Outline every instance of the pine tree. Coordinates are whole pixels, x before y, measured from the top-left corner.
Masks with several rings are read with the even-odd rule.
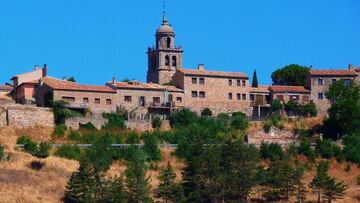
[[[329,181],[330,178],[327,173],[329,167],[329,163],[326,161],[321,161],[318,165],[317,169],[316,174],[313,179],[310,183],[309,187],[317,191],[318,197],[318,203],[322,202],[321,201],[321,193],[324,188],[325,188],[327,181]]]
[[[342,181],[340,182],[335,182],[337,181],[333,178],[331,177],[326,181],[323,193],[323,198],[327,200],[327,202],[331,203],[333,200],[342,199],[345,193],[345,191],[347,188],[347,187]]]
[[[147,203],[152,202],[152,200],[149,195],[150,194],[149,190],[149,186],[148,179],[144,176],[146,176],[146,171],[147,167],[145,161],[146,161],[146,157],[143,152],[142,150],[138,149],[132,157],[125,172],[127,192],[128,202],[135,203]]]
[[[256,71],[255,69],[253,73],[252,83],[252,87],[258,87],[258,81]]]
[[[125,203],[127,202],[126,190],[123,176],[119,176],[107,182],[106,195],[105,194],[106,200],[106,202]]]
[[[183,199],[183,193],[181,185],[175,182],[176,175],[175,174],[173,169],[170,164],[170,162],[168,162],[167,166],[161,172],[159,178],[160,182],[159,187],[159,196],[163,198],[165,201],[165,203],[172,202],[181,202]]]
[[[99,191],[97,190],[100,184],[100,180],[98,175],[96,175],[94,170],[88,160],[84,159],[80,161],[80,166],[78,170],[78,171],[73,173],[68,183],[67,184],[65,194],[65,202],[96,202],[95,193]]]

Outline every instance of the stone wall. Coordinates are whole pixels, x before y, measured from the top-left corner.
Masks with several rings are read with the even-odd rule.
[[[11,127],[21,128],[41,126],[42,127],[54,127],[54,117],[51,109],[47,108],[42,108],[30,106],[16,105],[11,105],[7,106],[0,106],[0,127],[10,126]]]
[[[83,117],[75,117],[69,118],[65,120],[65,124],[68,128],[72,128],[74,130],[78,130],[79,128],[79,124],[85,124],[90,122],[91,123],[98,129],[102,129],[100,128],[107,123],[107,119],[103,118],[101,114],[94,114],[94,115]]]
[[[259,145],[263,142],[270,143],[277,143],[281,145],[287,145],[293,143],[297,143],[301,140],[300,139],[298,135],[294,135],[292,131],[290,130],[282,130],[272,127],[271,126],[270,132],[266,133],[262,130],[247,134],[248,143],[250,144]]]

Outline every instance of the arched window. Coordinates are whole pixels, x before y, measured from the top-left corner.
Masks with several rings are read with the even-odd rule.
[[[167,39],[167,48],[170,48],[171,44],[171,38],[169,36]]]
[[[172,56],[172,65],[173,67],[177,67],[177,57],[176,56]]]
[[[170,64],[170,60],[169,55],[166,55],[165,58],[165,66],[169,66]]]

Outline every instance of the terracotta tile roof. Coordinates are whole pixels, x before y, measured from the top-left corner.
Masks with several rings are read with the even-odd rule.
[[[186,75],[197,75],[202,76],[227,77],[245,78],[249,78],[248,77],[245,73],[239,72],[234,72],[216,71],[201,70],[193,69],[180,69],[178,70],[182,72]]]
[[[267,92],[265,93],[269,92],[269,86],[267,85],[260,85],[257,87],[250,87],[250,92]]]
[[[111,87],[105,86],[88,85],[84,85],[73,82],[71,82],[63,80],[47,77],[42,78],[42,82],[51,88],[55,90],[74,91],[80,91],[99,92],[112,93],[116,93],[116,90],[112,89]]]
[[[153,83],[143,83],[136,81],[132,81],[128,82],[118,82],[112,83],[114,82],[108,82],[107,84],[114,86],[119,89],[139,89],[154,90],[163,91],[165,90],[177,92],[183,92],[183,90],[175,87],[176,86],[171,86],[161,85]]]
[[[3,90],[10,91],[14,88],[12,86],[8,85],[0,85],[0,90]]]
[[[274,92],[287,92],[306,93],[310,93],[310,90],[305,89],[305,87],[301,86],[270,86],[269,89]]]
[[[336,70],[332,70],[328,69],[329,70],[309,70],[310,75],[313,76],[356,76],[356,73],[352,70],[339,70],[341,69]]]

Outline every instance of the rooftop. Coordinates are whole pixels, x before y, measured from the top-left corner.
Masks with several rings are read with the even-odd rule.
[[[116,91],[110,87],[106,86],[86,85],[80,84],[73,82],[67,81],[49,77],[44,77],[42,80],[43,84],[44,83],[51,88],[55,90],[74,91],[83,91],[96,92],[115,93]]]
[[[310,93],[310,90],[305,89],[305,87],[301,86],[270,86],[269,89],[274,92],[285,92],[302,93]]]
[[[248,77],[245,73],[239,72],[234,72],[216,71],[203,70],[193,69],[180,69],[178,70],[182,72],[186,75],[191,75],[208,76],[218,77],[241,78],[248,78]]]
[[[183,92],[183,90],[175,87],[176,86],[171,86],[161,85],[153,83],[142,83],[138,81],[131,81],[127,82],[108,82],[108,84],[112,85],[119,89],[138,89],[155,90],[159,90],[163,91],[165,90],[172,91]]]
[[[268,93],[269,91],[269,86],[267,85],[260,85],[257,87],[250,87],[250,92],[252,92],[265,93],[263,92]]]
[[[313,76],[356,76],[357,74],[352,70],[339,70],[341,69],[334,70],[329,69],[325,70],[309,70],[310,75]]]
[[[0,85],[0,90],[3,90],[10,91],[14,88],[12,86],[8,85]]]

